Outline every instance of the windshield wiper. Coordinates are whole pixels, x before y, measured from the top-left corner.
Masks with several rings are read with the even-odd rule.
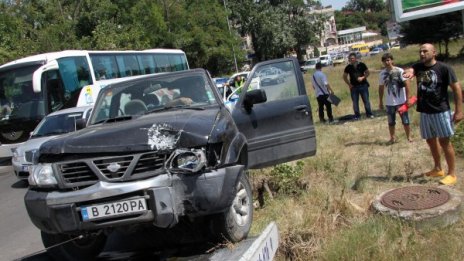
[[[205,110],[205,108],[203,107],[195,107],[197,106],[192,107],[189,105],[176,105],[174,106],[166,106],[159,108],[154,109],[147,112],[146,114],[151,113],[162,111],[164,111],[172,109],[181,109],[198,110]]]

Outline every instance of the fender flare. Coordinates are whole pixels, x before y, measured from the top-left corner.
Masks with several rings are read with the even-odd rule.
[[[230,164],[240,162],[241,165],[245,165],[246,168],[248,162],[247,141],[246,137],[241,133],[238,133],[232,140],[230,143],[228,151],[224,153],[223,162],[226,164]],[[244,157],[245,155],[245,158],[241,158]],[[242,161],[245,160],[245,162]]]

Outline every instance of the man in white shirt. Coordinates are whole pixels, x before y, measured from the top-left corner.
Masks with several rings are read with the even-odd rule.
[[[324,117],[324,106],[326,107],[328,119],[330,124],[334,121],[332,113],[332,109],[331,104],[327,99],[329,96],[329,94],[333,94],[333,91],[330,86],[327,79],[326,75],[321,71],[322,67],[322,63],[318,62],[315,67],[316,70],[312,77],[312,85],[315,90],[316,95],[318,104],[318,110],[320,122],[325,123],[326,121]]]
[[[385,53],[382,57],[382,62],[385,68],[380,72],[379,83],[379,109],[383,111],[383,99],[384,89],[387,89],[387,93],[385,101],[388,120],[390,138],[389,143],[394,143],[396,140],[395,132],[396,118],[396,113],[399,107],[409,101],[409,81],[403,77],[403,69],[394,66],[393,57],[390,53]],[[410,143],[412,140],[410,135],[409,116],[407,111],[400,115],[407,139]]]

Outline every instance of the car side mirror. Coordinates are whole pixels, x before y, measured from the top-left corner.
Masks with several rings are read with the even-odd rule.
[[[76,131],[81,129],[85,128],[86,124],[86,119],[80,118],[81,119],[77,119],[75,123],[76,125]]]
[[[254,104],[257,104],[266,102],[267,100],[266,92],[262,89],[254,89],[256,90],[251,90],[247,92],[246,92],[244,100],[244,106],[247,111],[250,111]]]

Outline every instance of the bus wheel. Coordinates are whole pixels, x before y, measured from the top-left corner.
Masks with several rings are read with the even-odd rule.
[[[42,242],[46,248],[51,247],[50,249],[47,249],[47,253],[55,260],[94,260],[100,253],[103,249],[106,243],[107,236],[101,231],[95,234],[85,236],[81,239],[76,239],[60,245],[56,245],[65,242],[78,236],[73,235],[61,234],[51,234],[41,231]]]

